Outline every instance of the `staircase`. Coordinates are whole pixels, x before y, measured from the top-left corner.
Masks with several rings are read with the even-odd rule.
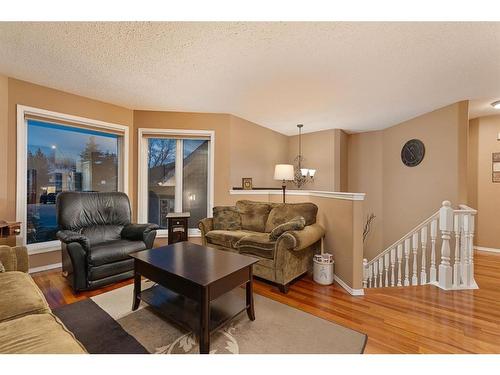
[[[440,209],[378,255],[370,261],[363,259],[363,288],[396,287],[402,287],[431,284],[445,290],[472,289],[477,289],[478,287],[474,279],[474,255],[473,248],[474,222],[477,211],[465,205],[460,205],[455,210],[449,201],[444,201]]]

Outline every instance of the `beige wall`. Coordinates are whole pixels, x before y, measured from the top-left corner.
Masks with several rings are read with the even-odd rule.
[[[500,220],[499,216],[500,208],[500,183],[492,183],[492,153],[496,152],[500,152],[500,142],[496,139],[500,131],[500,115],[481,117],[470,121],[470,141],[469,146],[471,151],[469,185],[471,189],[469,196],[469,205],[478,210],[475,238],[475,242],[476,246],[499,249],[500,247]]]
[[[460,102],[423,115],[382,131],[350,135],[349,148],[349,191],[367,192],[367,204],[365,208],[365,215],[369,212],[374,212],[377,217],[373,227],[373,232],[365,250],[365,257],[370,259],[438,209],[445,198],[454,204],[467,203],[467,154],[468,102]],[[401,162],[400,153],[404,143],[413,138],[418,138],[424,142],[426,149],[425,157],[421,164],[412,168],[407,167]],[[377,248],[381,242],[383,247]]]
[[[302,154],[304,158],[302,165],[305,168],[312,168],[316,169],[316,174],[314,181],[304,186],[303,189],[316,190],[334,191],[335,181],[335,146],[336,134],[335,130],[327,130],[323,131],[302,134]],[[288,150],[288,158],[290,163],[295,164],[294,159],[298,154],[298,135],[289,137]],[[291,183],[288,187],[292,187]]]
[[[235,116],[230,115],[231,130],[230,133],[230,158],[231,162],[230,181],[231,187],[241,187],[243,177],[251,177],[253,182],[253,187],[281,187],[281,182],[273,179],[275,164],[288,164],[288,137],[280,133],[276,132]]]
[[[372,228],[365,242],[365,256],[371,258],[382,250],[384,242],[383,239],[383,230],[384,218],[382,194],[383,194],[383,131],[376,131],[349,135],[348,140],[348,191],[358,192],[362,192],[366,193],[363,212],[363,224],[368,214],[373,213],[377,216],[372,224]]]
[[[8,206],[9,205],[8,188],[9,183],[7,169],[7,164],[9,152],[8,141],[9,128],[8,125],[8,78],[4,76],[0,75],[0,159],[2,162],[0,169],[0,220],[13,219],[13,217],[8,217],[10,210]]]

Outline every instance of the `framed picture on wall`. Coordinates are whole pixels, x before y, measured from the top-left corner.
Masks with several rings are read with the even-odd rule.
[[[251,190],[253,187],[252,178],[242,178],[242,188],[245,190]]]
[[[497,153],[492,153],[492,182],[495,183],[500,183],[500,152],[495,152]]]

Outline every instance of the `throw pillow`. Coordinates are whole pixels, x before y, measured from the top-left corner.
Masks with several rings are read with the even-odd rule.
[[[5,268],[2,262],[0,260],[0,273],[6,272]]]
[[[238,210],[233,206],[218,206],[213,208],[213,230],[237,230],[241,229],[241,218]]]
[[[305,225],[305,221],[304,217],[300,216],[298,216],[283,224],[279,225],[272,230],[270,234],[270,239],[274,241],[278,239],[282,234],[288,231],[296,230],[300,230],[304,229]]]

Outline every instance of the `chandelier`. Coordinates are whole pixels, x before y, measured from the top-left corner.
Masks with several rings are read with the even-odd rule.
[[[293,183],[299,188],[308,183],[313,181],[316,170],[314,169],[304,168],[302,164],[304,162],[304,158],[302,154],[301,134],[302,130],[303,124],[298,124],[297,126],[299,133],[298,141],[299,147],[299,151],[298,155],[294,158],[294,178]]]

